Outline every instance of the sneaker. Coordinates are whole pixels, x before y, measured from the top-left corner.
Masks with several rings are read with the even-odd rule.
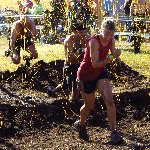
[[[79,133],[79,138],[80,138],[86,141],[89,141],[89,137],[87,133],[87,131],[85,125],[83,126],[80,125],[80,121],[79,120],[75,122],[74,125],[77,130]]]
[[[111,134],[109,143],[115,145],[119,145],[123,143],[123,139],[121,135],[118,135],[120,134],[116,131],[113,131]]]

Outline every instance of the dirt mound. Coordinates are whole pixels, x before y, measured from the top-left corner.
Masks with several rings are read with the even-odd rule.
[[[66,143],[63,139],[65,130],[65,139],[69,141],[71,145],[71,149],[83,149],[84,142],[77,146],[74,142],[74,138],[78,139],[78,135],[73,133],[75,132],[72,126],[74,122],[79,116],[80,107],[84,104],[82,99],[75,103],[69,102],[65,96],[65,91],[58,92],[56,97],[49,97],[46,93],[48,85],[54,87],[62,81],[63,68],[64,60],[59,60],[48,63],[41,61],[38,62],[29,68],[25,68],[25,66],[21,66],[14,72],[4,71],[6,72],[0,72],[0,90],[1,94],[0,101],[0,133],[1,147],[15,148],[8,142],[13,137],[20,146],[21,142],[18,138],[22,138],[27,140],[29,137],[33,140],[34,136],[33,131],[37,134],[47,140],[48,137],[43,134],[44,130],[48,130],[48,134],[52,133],[56,136],[56,132],[62,133],[57,135],[61,138],[57,142],[61,149],[67,149],[62,145]],[[150,84],[147,78],[141,75],[122,62],[121,69],[115,64],[106,67],[111,71],[110,76],[112,80],[111,84],[112,84],[117,111],[117,119],[119,122],[122,133],[128,138],[127,144],[125,144],[123,149],[134,148],[145,149],[148,145],[148,139],[143,137],[147,137],[148,123],[150,120],[149,114],[150,106]],[[106,115],[106,110],[105,105],[101,97],[97,97],[95,107],[90,116],[87,122],[89,130],[92,130],[95,135],[102,137],[99,132],[101,131],[104,135],[108,135],[104,129],[109,128]],[[96,137],[90,132],[91,136],[93,135],[93,147],[96,149],[102,148],[107,149],[111,148],[106,143],[102,146],[102,141],[96,144]],[[138,137],[134,146],[133,140],[128,132],[132,132],[133,136]],[[90,143],[85,146],[85,149],[89,149]],[[57,137],[51,139],[51,140],[56,142]],[[29,148],[24,142],[25,149]],[[53,144],[52,148],[57,148],[57,146]],[[135,131],[136,127],[139,131]],[[48,150],[50,145],[47,145]],[[32,136],[28,136],[29,133]],[[37,147],[32,148],[36,149]]]

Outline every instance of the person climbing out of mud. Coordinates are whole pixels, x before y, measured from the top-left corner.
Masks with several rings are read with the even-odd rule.
[[[21,19],[13,23],[11,30],[10,41],[10,47],[8,51],[7,52],[8,56],[10,55],[12,60],[14,64],[19,64],[21,59],[20,54],[21,47],[24,51],[25,50],[30,53],[30,57],[36,59],[38,56],[37,50],[35,49],[34,40],[36,36],[36,28],[34,23],[29,17],[25,16],[24,16],[20,18]]]
[[[115,59],[120,60],[119,56],[121,55],[121,51],[119,49],[115,48],[114,33],[116,28],[115,29],[115,24],[113,21],[109,20],[105,20],[102,23],[101,33],[93,36],[91,38],[85,49],[84,59],[83,60],[78,69],[77,74],[77,80],[80,91],[84,100],[84,105],[81,107],[80,112],[80,119],[75,122],[74,125],[77,130],[79,133],[79,137],[85,140],[89,140],[89,137],[86,128],[85,123],[86,125],[86,120],[94,106],[95,102],[95,92],[98,88],[99,93],[101,94],[104,101],[106,105],[107,111],[107,115],[110,127],[111,132],[110,141],[111,142],[115,144],[119,144],[123,142],[123,139],[116,130],[116,111],[115,104],[113,98],[112,90],[109,79],[109,72],[106,68],[106,65],[110,63]]]
[[[91,36],[86,33],[82,23],[72,23],[71,28],[72,33],[66,37],[65,41],[64,42],[64,47],[65,59],[63,71],[63,82],[59,84],[56,88],[52,89],[49,85],[48,90],[48,94],[53,94],[62,88],[63,89],[68,89],[71,94],[69,99],[72,101],[74,101],[78,99],[79,91],[77,88],[76,77],[77,79],[77,71],[80,64],[83,59],[84,53],[84,49],[86,45],[86,41],[89,40],[90,37]]]

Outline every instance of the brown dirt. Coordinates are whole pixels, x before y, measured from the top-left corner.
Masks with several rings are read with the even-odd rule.
[[[111,145],[107,143],[108,137],[110,133],[107,119],[105,106],[101,96],[97,96],[95,107],[87,121],[87,129],[90,136],[90,140],[89,143],[78,138],[78,134],[73,125],[74,121],[79,118],[79,110],[83,103],[82,99],[75,103],[68,101],[66,95],[68,91],[60,91],[55,96],[51,97],[46,94],[46,92],[48,85],[55,87],[62,79],[62,74],[63,60],[57,60],[59,61],[47,63],[40,61],[30,68],[28,75],[25,75],[26,71],[24,66],[19,67],[15,72],[4,71],[6,72],[0,72],[0,94],[1,92],[0,101],[0,149],[9,150],[11,149],[16,150],[56,150],[78,150],[82,149],[89,150],[131,150],[146,150],[150,149],[150,118],[149,114],[150,106],[150,84],[149,80],[122,62],[122,66],[121,69],[111,69],[116,67],[108,66],[111,70],[111,75],[114,98],[117,109],[117,114],[118,128],[125,141],[122,145]]]

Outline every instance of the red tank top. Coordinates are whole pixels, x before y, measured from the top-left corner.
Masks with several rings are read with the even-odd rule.
[[[77,75],[78,79],[85,81],[92,80],[94,80],[98,78],[98,76],[105,70],[104,66],[102,69],[102,67],[98,68],[93,68],[90,55],[90,51],[89,46],[86,46],[85,51],[84,58],[80,65],[80,67],[78,69]],[[92,39],[96,39],[98,41],[99,45],[99,59],[100,61],[105,59],[107,57],[108,53],[112,46],[112,39],[107,46],[108,47],[104,47],[101,43],[100,39],[98,35],[94,35],[92,38]]]

